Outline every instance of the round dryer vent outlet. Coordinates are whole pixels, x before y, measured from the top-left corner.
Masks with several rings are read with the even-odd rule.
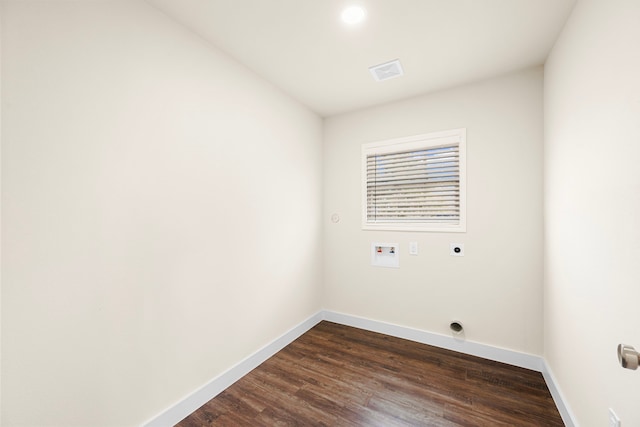
[[[463,333],[463,326],[461,322],[457,321],[452,321],[450,324],[450,328],[454,334],[460,334],[462,331]]]

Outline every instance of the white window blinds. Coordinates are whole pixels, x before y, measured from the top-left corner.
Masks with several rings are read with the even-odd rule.
[[[421,135],[405,139],[368,144],[363,145],[363,189],[364,215],[363,228],[392,229],[403,229],[425,231],[464,231],[464,129],[437,134]]]

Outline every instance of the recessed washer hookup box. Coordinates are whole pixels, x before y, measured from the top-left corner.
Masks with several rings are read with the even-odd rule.
[[[371,244],[371,265],[373,266],[395,268],[399,268],[399,247],[398,243],[374,243]]]

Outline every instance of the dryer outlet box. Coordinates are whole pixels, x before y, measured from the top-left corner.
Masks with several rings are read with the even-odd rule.
[[[452,256],[456,256],[460,257],[464,256],[464,244],[460,243],[451,243],[450,246],[450,255]]]

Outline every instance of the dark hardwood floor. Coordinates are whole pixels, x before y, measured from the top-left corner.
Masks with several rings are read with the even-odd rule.
[[[179,423],[179,427],[210,426],[500,426],[560,426],[564,425],[540,373],[447,350],[328,322],[322,322]]]

